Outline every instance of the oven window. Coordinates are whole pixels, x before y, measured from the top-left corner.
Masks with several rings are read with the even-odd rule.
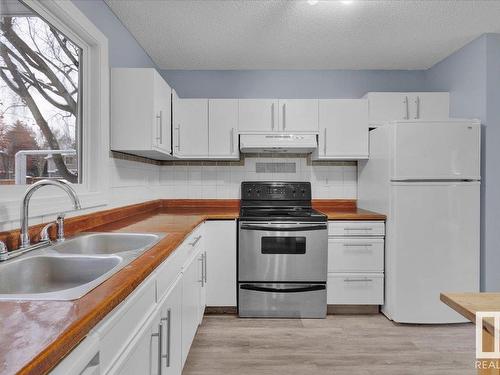
[[[305,254],[306,250],[306,237],[261,237],[261,250],[262,254]]]

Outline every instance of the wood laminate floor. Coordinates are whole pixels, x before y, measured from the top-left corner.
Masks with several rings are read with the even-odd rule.
[[[381,315],[330,315],[323,320],[240,319],[232,315],[207,315],[204,319],[195,338],[182,375],[245,375],[249,374],[276,375],[314,374],[387,375],[467,375],[474,374],[475,333],[473,324],[431,326],[423,325],[396,325]]]

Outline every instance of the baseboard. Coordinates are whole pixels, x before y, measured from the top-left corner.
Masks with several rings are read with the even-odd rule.
[[[237,313],[237,307],[235,306],[206,306],[204,314],[207,315],[221,315],[225,314],[232,315],[236,315]]]
[[[327,305],[327,315],[349,315],[354,314],[361,315],[380,314],[380,305]]]

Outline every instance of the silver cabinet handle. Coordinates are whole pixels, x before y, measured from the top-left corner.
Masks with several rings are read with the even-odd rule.
[[[163,327],[161,323],[160,323],[158,327],[158,333],[155,333],[151,334],[151,337],[156,337],[158,338],[158,342],[157,365],[158,375],[161,375],[162,371],[162,365],[161,367],[162,359],[162,345]]]
[[[275,112],[274,108],[275,106],[274,101],[271,105],[271,129],[274,130],[275,124],[275,116],[274,112]]]
[[[324,154],[326,157],[327,153],[327,129],[325,126],[324,131]]]
[[[233,154],[234,152],[234,128],[231,128],[230,135],[230,153]]]
[[[162,125],[163,119],[163,113],[162,115],[163,111],[161,110],[160,110],[160,144],[163,144],[163,129],[162,131],[163,123]]]
[[[178,124],[176,130],[177,128],[177,146],[176,146],[179,152],[180,152],[181,146],[181,133],[180,135],[181,130],[181,126],[182,125]]]
[[[420,117],[420,98],[418,95],[415,100],[416,108],[416,110],[415,119],[419,119]]]
[[[161,358],[165,358],[166,360],[166,368],[170,367],[170,362],[171,342],[171,310],[170,307],[167,311],[167,316],[161,319],[162,322],[165,321],[167,325],[167,345],[166,352],[164,355],[162,352]]]
[[[346,247],[370,247],[373,245],[369,243],[365,244],[360,243],[358,244],[354,244],[344,243],[343,246]]]
[[[157,143],[157,144],[161,144],[161,110],[160,113],[156,115],[157,133],[156,139]]]
[[[286,103],[284,103],[283,106],[282,110],[283,120],[283,132],[286,128]]]
[[[201,263],[201,279],[198,281],[200,282],[202,287],[204,287],[204,257],[203,253],[199,259],[198,259]]]
[[[374,280],[369,278],[368,278],[364,277],[366,278],[346,278],[345,277],[344,282],[370,282]]]
[[[409,105],[408,96],[405,96],[405,100],[404,100],[406,111],[406,115],[405,119],[408,120],[409,120]]]
[[[345,226],[344,231],[351,230],[361,231],[363,230],[370,231],[374,229],[371,227],[346,227]]]
[[[205,250],[204,255],[204,279],[206,285],[207,282],[207,253]]]
[[[191,243],[188,244],[193,247],[199,242],[199,241],[202,237],[201,235],[197,237],[196,237],[194,241]]]

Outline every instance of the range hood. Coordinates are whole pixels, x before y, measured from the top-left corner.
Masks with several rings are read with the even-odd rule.
[[[316,134],[292,134],[278,133],[276,134],[240,134],[240,152],[245,153],[310,153],[317,148],[317,138]]]

